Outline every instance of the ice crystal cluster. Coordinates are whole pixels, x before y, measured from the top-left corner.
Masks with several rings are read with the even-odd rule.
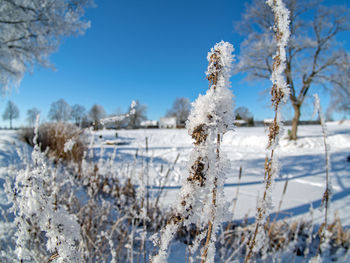
[[[208,54],[207,58],[209,62],[208,68],[206,72],[207,77],[211,85],[205,95],[200,95],[194,103],[189,117],[187,123],[187,127],[189,135],[193,135],[194,131],[201,125],[205,125],[204,129],[208,131],[212,128],[218,133],[224,133],[228,130],[234,129],[232,120],[234,120],[233,111],[233,95],[229,88],[231,85],[229,79],[232,73],[232,65],[234,58],[232,54],[234,50],[233,46],[229,43],[222,41],[214,46]]]
[[[202,241],[206,238],[205,244],[202,248],[200,252],[202,259],[208,262],[214,262],[215,250],[216,233],[223,218],[223,207],[225,203],[223,196],[223,186],[225,178],[225,171],[227,162],[220,151],[220,144],[223,134],[229,130],[233,130],[233,93],[229,90],[230,84],[229,80],[232,70],[233,55],[234,47],[229,43],[221,41],[215,45],[208,54],[209,65],[206,73],[209,84],[209,88],[205,95],[199,95],[198,99],[192,104],[192,109],[187,122],[187,126],[188,132],[194,140],[194,148],[191,153],[188,170],[189,170],[189,175],[184,183],[179,195],[174,213],[161,233],[161,239],[155,241],[159,247],[159,251],[157,256],[153,258],[153,263],[164,262],[167,258],[167,250],[171,241],[180,225],[188,226],[194,223],[200,230],[200,234],[196,238],[191,248],[192,252],[196,251]]]
[[[267,0],[266,3],[270,6],[273,11],[275,15],[275,23],[274,30],[276,34],[277,46],[277,51],[274,58],[275,62],[271,78],[272,83],[278,88],[279,92],[283,92],[282,98],[283,102],[287,102],[288,96],[290,92],[289,88],[285,80],[284,76],[284,72],[286,68],[286,52],[285,47],[287,46],[290,36],[289,23],[290,25],[289,12],[282,0]]]
[[[274,61],[272,74],[270,79],[273,85],[271,90],[272,104],[276,115],[273,123],[270,128],[270,132],[268,148],[271,150],[275,149],[277,147],[280,137],[283,132],[283,127],[281,111],[281,103],[286,103],[290,94],[290,90],[286,82],[284,74],[286,67],[286,51],[285,49],[288,43],[290,35],[289,24],[290,24],[289,13],[282,0],[268,0],[266,3],[270,6],[273,11],[275,19],[275,23],[274,28],[276,38],[277,50],[275,56],[273,57]]]

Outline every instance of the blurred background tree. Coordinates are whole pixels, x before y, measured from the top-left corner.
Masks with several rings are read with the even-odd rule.
[[[294,116],[292,120],[292,127],[289,138],[296,141],[298,124],[301,116],[301,108],[306,97],[310,92],[310,88],[315,87],[319,93],[320,86],[330,91],[334,94],[342,94],[341,87],[345,88],[350,76],[344,73],[350,67],[349,54],[342,44],[336,39],[342,32],[350,30],[350,11],[344,6],[322,6],[322,0],[285,0],[286,5],[290,12],[290,26],[291,36],[286,51],[287,55],[286,68],[284,74],[290,89],[289,99],[294,111]],[[247,79],[269,79],[272,72],[273,58],[276,48],[276,42],[273,35],[274,18],[271,10],[264,1],[254,0],[247,5],[241,20],[237,25],[237,29],[247,38],[241,45],[238,66],[238,71],[247,73]],[[336,97],[345,105],[350,103],[350,97],[341,95]],[[343,79],[340,84],[338,79]]]
[[[9,120],[10,124],[10,129],[12,129],[12,120],[19,118],[19,110],[17,106],[11,101],[8,101],[7,106],[3,114],[3,120]]]
[[[188,98],[182,97],[178,97],[180,98],[176,98],[175,101],[174,101],[171,109],[167,111],[166,116],[167,117],[176,117],[177,121],[177,125],[184,126],[188,118],[191,108],[191,104]]]
[[[63,99],[59,99],[51,104],[48,116],[50,120],[58,122],[66,122],[71,119],[71,114],[72,110],[69,104]]]

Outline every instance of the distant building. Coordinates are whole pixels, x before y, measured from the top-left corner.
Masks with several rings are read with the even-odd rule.
[[[154,120],[145,120],[147,121],[143,121],[140,123],[140,127],[143,128],[158,128],[158,121]]]
[[[274,122],[274,119],[272,118],[270,119],[264,119],[263,121],[265,126],[269,126],[270,124]]]
[[[243,126],[247,126],[247,121],[243,120],[234,120],[234,124],[238,127]]]
[[[186,121],[177,121],[177,128],[186,128]]]
[[[177,121],[176,117],[162,117],[164,118],[160,118],[160,119],[158,127],[161,128],[176,128],[177,126]]]

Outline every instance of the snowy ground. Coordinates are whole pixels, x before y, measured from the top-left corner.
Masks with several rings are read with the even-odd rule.
[[[116,138],[116,131],[110,130],[105,130],[94,133],[93,148],[99,153],[102,147],[104,156],[110,155],[116,150],[116,165],[128,169],[132,169],[136,161],[142,159],[144,164],[148,164],[150,177],[149,181],[154,193],[158,193],[160,185],[167,171],[172,165],[179,153],[179,159],[174,168],[170,173],[161,202],[164,207],[170,207],[175,201],[182,182],[187,176],[188,157],[192,148],[192,140],[185,129],[175,130],[150,129],[146,130],[119,130]],[[279,155],[281,169],[280,176],[277,180],[273,192],[273,198],[276,210],[280,201],[286,178],[290,179],[279,217],[304,216],[309,216],[310,204],[315,208],[320,206],[325,186],[325,156],[321,126],[300,126],[299,131],[300,139],[296,142],[290,142],[286,139],[282,139]],[[251,220],[255,214],[257,198],[263,191],[264,163],[265,158],[266,130],[262,127],[255,128],[236,128],[235,132],[225,134],[222,145],[223,151],[231,163],[231,167],[226,179],[225,194],[229,203],[228,209],[232,209],[233,200],[236,195],[238,180],[239,166],[243,169],[237,205],[234,216],[235,221],[248,216]],[[328,123],[328,139],[330,146],[331,168],[331,178],[333,190],[330,216],[337,212],[341,219],[344,226],[350,226],[350,162],[346,161],[350,153],[350,121],[341,124],[335,123]],[[0,190],[8,170],[11,165],[17,166],[21,165],[17,152],[18,148],[28,149],[16,139],[16,133],[11,131],[0,131]],[[0,203],[6,204],[6,195],[0,191]],[[322,219],[321,213],[315,213],[315,222],[320,223]],[[146,137],[148,144],[148,152],[146,148]]]
[[[179,160],[176,164],[165,187],[165,195],[161,198],[163,207],[170,207],[175,201],[182,182],[187,176],[187,165],[189,154],[192,148],[192,141],[186,130],[171,130],[153,129],[151,130],[119,130],[117,139],[115,131],[105,130],[97,133],[94,148],[99,149],[102,145],[105,154],[111,153],[116,147],[117,155],[117,161],[121,166],[130,165],[135,161],[135,155],[138,159],[142,158],[149,165],[150,185],[157,191],[166,171],[170,168],[179,153]],[[321,204],[322,197],[325,190],[325,156],[322,132],[320,126],[300,126],[299,131],[299,141],[291,142],[286,139],[282,139],[279,155],[281,169],[280,176],[277,180],[273,192],[273,199],[276,211],[280,201],[286,178],[289,180],[286,194],[283,201],[279,218],[288,217],[309,217],[310,205],[317,209]],[[232,165],[227,177],[225,187],[225,194],[230,205],[227,209],[232,209],[233,200],[236,195],[238,180],[239,167],[241,166],[243,170],[236,210],[234,216],[237,221],[247,216],[250,220],[254,217],[257,199],[263,192],[263,185],[266,137],[266,130],[263,126],[254,128],[237,128],[235,132],[226,134],[222,144],[223,150]],[[334,122],[328,124],[328,140],[330,147],[331,171],[331,179],[333,190],[331,208],[329,214],[332,220],[335,212],[339,215],[344,226],[350,226],[350,162],[347,162],[347,158],[350,154],[350,121],[341,124]],[[324,216],[317,211],[314,215],[316,224],[322,222]],[[148,144],[148,151],[146,151],[146,137]],[[286,131],[291,127],[285,127]]]

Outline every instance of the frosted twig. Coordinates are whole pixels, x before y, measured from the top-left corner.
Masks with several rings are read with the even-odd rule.
[[[325,152],[326,177],[326,187],[325,191],[323,195],[322,202],[325,208],[324,222],[320,227],[320,244],[318,249],[318,253],[320,252],[321,246],[322,243],[325,242],[328,223],[328,214],[330,199],[332,191],[331,184],[329,176],[330,165],[329,150],[329,145],[327,139],[327,128],[324,119],[321,106],[320,104],[320,100],[318,96],[318,94],[314,94],[314,115],[318,113],[319,118],[322,129],[323,137]]]
[[[331,185],[329,175],[330,165],[329,150],[329,145],[327,139],[327,127],[325,123],[320,102],[318,95],[319,94],[314,94],[314,112],[314,116],[316,112],[317,112],[319,116],[320,122],[322,129],[323,138],[325,151],[325,155],[326,175],[326,189],[323,196],[322,202],[324,203],[325,207],[325,214],[324,223],[325,227],[327,227],[328,221],[328,215],[329,201],[331,193]]]
[[[242,172],[242,167],[241,165],[239,169],[238,182],[236,190],[235,198],[233,200],[232,217],[231,222],[229,222],[227,226],[225,231],[229,231],[229,229],[230,229],[232,225],[232,221],[234,220],[234,215],[237,203],[237,202],[239,195],[239,191],[241,182]]]
[[[265,163],[265,188],[263,196],[258,205],[256,217],[255,230],[248,244],[247,253],[245,259],[245,263],[249,262],[253,254],[260,249],[264,242],[264,240],[259,240],[259,247],[256,247],[258,233],[264,239],[264,231],[258,229],[263,227],[268,211],[271,206],[271,187],[275,178],[278,173],[277,159],[275,153],[275,149],[277,148],[282,131],[283,125],[280,110],[281,103],[285,103],[289,94],[289,90],[283,75],[286,67],[286,53],[285,48],[289,39],[290,34],[289,27],[289,12],[282,1],[283,0],[269,0],[265,2],[271,7],[274,14],[275,20],[274,30],[277,43],[277,51],[274,57],[273,70],[271,77],[272,84],[271,95],[272,105],[275,112],[275,116],[273,121],[270,125],[269,130],[267,151],[269,152],[269,159],[267,156]]]
[[[161,186],[160,190],[157,196],[154,207],[157,208],[158,208],[158,204],[161,196],[168,181],[169,176],[171,171],[173,171],[178,160],[180,156],[180,153],[178,153],[171,167],[169,167],[167,171],[165,176],[164,177],[164,181]]]
[[[289,180],[290,179],[286,178],[284,186],[282,193],[282,194],[279,204],[278,208],[273,221],[275,223],[281,210],[282,205],[286,192],[288,185]]]

